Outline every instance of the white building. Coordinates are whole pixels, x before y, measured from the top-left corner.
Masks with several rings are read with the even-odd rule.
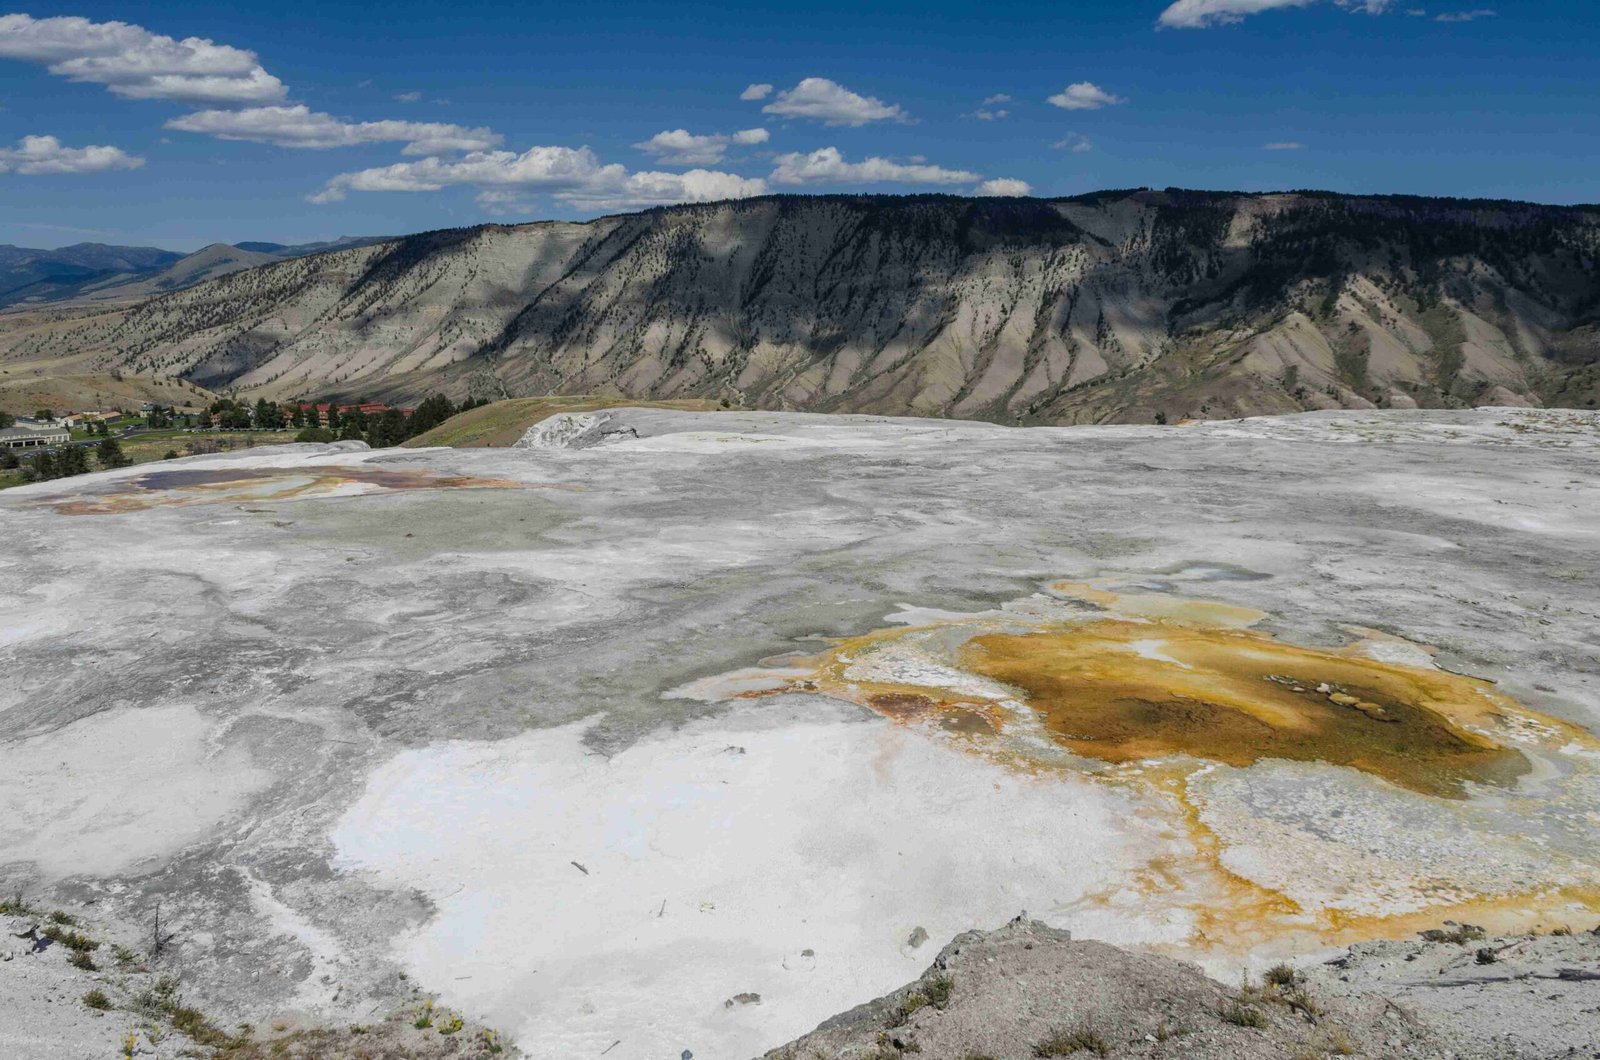
[[[66,427],[54,426],[33,426],[20,424],[0,431],[0,447],[13,449],[26,448],[39,448],[67,443],[70,439],[70,432]]]

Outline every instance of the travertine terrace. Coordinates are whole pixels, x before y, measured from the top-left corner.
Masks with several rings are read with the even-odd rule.
[[[1592,413],[1492,408],[1457,412],[1342,412],[1157,427],[1014,428],[931,420],[621,409],[547,422],[519,449],[370,451],[352,444],[255,450],[17,488],[0,496],[0,883],[100,923],[108,940],[138,946],[157,903],[174,936],[163,961],[217,1020],[357,1022],[425,992],[543,1057],[748,1057],[800,1036],[826,1017],[913,980],[947,938],[1021,913],[1075,935],[1190,958],[1219,975],[1464,918],[1506,932],[1600,917],[1600,680],[1597,676],[1600,417]],[[19,994],[7,1003],[72,1055],[110,1051],[117,1018],[54,1028]]]

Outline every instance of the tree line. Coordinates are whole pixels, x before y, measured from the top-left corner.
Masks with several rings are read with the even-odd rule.
[[[420,403],[409,416],[395,408],[368,415],[355,405],[341,412],[337,403],[329,403],[325,425],[314,407],[284,406],[261,399],[253,406],[227,398],[219,399],[195,418],[181,417],[171,407],[155,406],[144,414],[148,428],[169,428],[193,423],[202,428],[277,430],[300,428],[294,440],[303,442],[362,441],[374,448],[396,446],[435,427],[459,413],[488,404],[489,399],[469,399],[457,407],[445,395],[433,394]],[[128,466],[133,463],[104,422],[88,425],[88,434],[101,440],[94,447],[73,445],[37,451],[22,459],[10,449],[0,449],[0,471],[21,470],[26,481],[44,481]],[[165,458],[177,457],[177,451],[167,451]]]

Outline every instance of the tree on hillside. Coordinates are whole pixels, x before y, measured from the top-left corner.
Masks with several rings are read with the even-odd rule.
[[[42,408],[34,411],[34,419],[40,421],[49,421],[54,419],[53,411],[47,408]]]
[[[408,422],[407,437],[412,437],[425,432],[441,424],[453,416],[457,411],[446,396],[435,393],[422,401],[413,412]]]
[[[15,423],[15,416],[0,410],[0,430],[12,427]]]
[[[291,427],[298,429],[306,427],[306,420],[305,409],[297,403],[292,410],[289,423]]]
[[[347,417],[344,421],[338,436],[340,440],[351,440],[360,441],[364,440],[362,430],[355,419]]]
[[[375,448],[395,446],[401,443],[408,437],[406,416],[397,409],[389,409],[376,416],[369,419],[368,428],[368,443]]]
[[[96,448],[96,458],[102,469],[111,469],[124,467],[130,465],[132,461],[124,453],[119,442],[116,438],[106,437]]]
[[[328,407],[325,426],[331,431],[337,432],[341,425],[341,416],[340,416],[337,403],[330,402]]]

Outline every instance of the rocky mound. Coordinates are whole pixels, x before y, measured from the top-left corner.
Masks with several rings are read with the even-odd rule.
[[[1449,926],[1417,942],[1376,942],[1359,945],[1324,966],[1308,969],[1275,966],[1258,982],[1226,987],[1189,963],[1071,938],[1071,934],[1020,916],[996,932],[968,931],[949,943],[918,981],[824,1022],[811,1034],[766,1054],[768,1060],[883,1060],[913,1053],[921,1060],[1021,1060],[1032,1057],[1184,1058],[1188,1060],[1344,1057],[1516,1060],[1591,1055],[1600,1037],[1600,936],[1590,934],[1488,939],[1474,927]]]

